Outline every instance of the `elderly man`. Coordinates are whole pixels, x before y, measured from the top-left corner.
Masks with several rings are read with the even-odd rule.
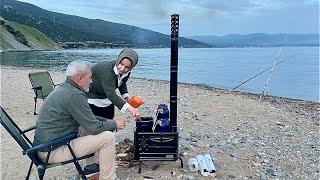
[[[40,110],[36,124],[36,130],[34,140],[34,145],[36,145],[53,140],[58,137],[71,132],[77,133],[80,125],[82,127],[90,133],[90,135],[79,137],[71,141],[70,144],[75,153],[79,157],[93,153],[98,154],[99,159],[100,171],[99,179],[115,179],[116,175],[115,170],[115,136],[111,131],[122,129],[125,126],[126,120],[114,120],[99,121],[92,112],[87,102],[86,92],[89,92],[89,87],[92,82],[91,64],[85,61],[74,61],[69,64],[66,70],[66,75],[67,77],[64,83],[56,88],[46,99]],[[50,153],[49,163],[56,163],[67,160],[72,159],[72,156],[66,146],[60,146]],[[47,152],[39,152],[38,154],[41,160],[45,160]]]

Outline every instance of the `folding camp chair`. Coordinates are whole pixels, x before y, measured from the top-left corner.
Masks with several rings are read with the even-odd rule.
[[[37,99],[41,99],[43,100],[52,92],[56,85],[55,86],[49,73],[50,72],[45,71],[46,72],[41,72],[29,73],[29,75],[28,75],[33,89],[35,93],[34,102],[35,100],[34,111],[34,115],[36,115],[36,109]]]
[[[72,139],[76,138],[77,134],[68,134],[61,137],[53,140],[49,142],[38,145],[33,147],[31,142],[25,134],[27,132],[36,128],[32,127],[25,130],[21,130],[13,120],[9,116],[0,105],[1,109],[1,124],[10,134],[20,146],[23,150],[23,155],[28,155],[31,161],[26,179],[29,179],[31,171],[33,164],[37,167],[38,175],[40,180],[42,180],[44,176],[46,169],[49,168],[70,163],[74,163],[79,174],[81,175],[82,179],[87,179],[82,168],[81,167],[78,161],[84,159],[94,156],[92,154],[77,158],[74,153],[69,143]],[[73,157],[73,159],[66,161],[58,163],[53,164],[49,164],[48,162],[51,152],[54,148],[63,145],[68,145],[69,150]],[[36,153],[40,151],[48,151],[48,154],[46,158],[45,162],[42,162]]]

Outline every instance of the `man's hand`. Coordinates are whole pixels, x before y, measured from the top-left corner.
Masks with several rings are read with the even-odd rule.
[[[121,130],[125,127],[128,122],[129,124],[129,121],[124,119],[119,119],[115,120],[117,126],[117,130]]]
[[[137,119],[140,119],[141,116],[137,108],[135,108],[131,106],[129,106],[127,110],[128,111]]]

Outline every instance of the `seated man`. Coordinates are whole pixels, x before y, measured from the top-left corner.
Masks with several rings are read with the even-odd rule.
[[[121,119],[115,121],[111,120],[101,121],[95,118],[87,102],[87,98],[86,94],[92,81],[91,64],[85,61],[74,61],[69,64],[66,70],[66,75],[67,77],[64,83],[56,88],[50,94],[44,102],[40,110],[36,124],[36,128],[34,140],[34,145],[36,145],[50,141],[65,134],[72,132],[77,133],[80,125],[82,127],[90,133],[90,135],[79,137],[71,141],[70,144],[77,157],[84,156],[93,153],[98,154],[100,169],[99,180],[108,179],[116,179],[115,166],[115,136],[111,131],[122,129],[125,125],[126,121]],[[72,159],[72,155],[69,151],[67,146],[60,146],[50,153],[49,163],[56,163]],[[38,155],[41,160],[45,161],[47,152],[39,152]]]

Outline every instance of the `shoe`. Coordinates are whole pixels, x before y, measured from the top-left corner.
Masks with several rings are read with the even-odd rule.
[[[209,174],[208,168],[205,160],[203,155],[197,155],[196,158],[198,162],[200,170],[199,168],[199,170],[201,174],[201,175],[206,176],[210,175]]]
[[[94,164],[86,165],[84,168],[84,173],[86,177],[88,177],[98,174],[100,170],[99,169],[99,164],[95,163]]]
[[[209,174],[210,176],[215,177],[216,175],[216,169],[213,163],[213,161],[210,155],[209,154],[205,154],[207,155],[204,155],[204,157],[206,164],[208,168]]]
[[[92,175],[88,177],[87,176],[88,180],[99,180],[99,173]]]

